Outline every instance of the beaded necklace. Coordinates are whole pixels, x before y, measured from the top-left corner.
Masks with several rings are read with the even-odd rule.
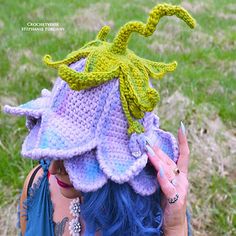
[[[71,201],[69,209],[70,209],[70,212],[74,218],[69,222],[69,227],[70,235],[73,236],[80,236],[81,228],[81,224],[79,219],[80,217],[80,199],[78,196],[77,198],[72,201]]]

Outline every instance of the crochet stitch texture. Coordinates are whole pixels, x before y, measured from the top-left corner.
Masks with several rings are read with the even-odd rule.
[[[30,132],[24,141],[21,154],[25,157],[36,159],[63,160],[70,179],[75,189],[85,192],[95,191],[103,186],[109,179],[120,184],[128,182],[137,193],[143,195],[149,195],[155,192],[158,187],[155,170],[148,162],[148,158],[145,149],[147,137],[152,143],[156,143],[170,158],[176,162],[178,158],[178,146],[176,140],[172,134],[159,129],[159,119],[152,111],[156,105],[159,98],[158,92],[152,87],[149,77],[159,79],[167,72],[173,71],[176,67],[176,62],[168,64],[160,62],[153,62],[139,57],[127,48],[128,39],[132,32],[137,32],[145,36],[149,36],[153,33],[160,18],[165,15],[175,15],[184,20],[191,28],[195,24],[193,19],[183,8],[166,4],[159,4],[152,10],[146,24],[138,22],[130,22],[123,26],[112,43],[104,42],[109,31],[107,26],[103,27],[95,40],[87,44],[77,51],[71,53],[63,61],[52,62],[49,55],[44,57],[44,62],[51,67],[58,69],[59,76],[54,85],[52,91],[43,89],[40,98],[21,105],[17,107],[5,106],[4,111],[16,115],[26,115],[26,125]]]

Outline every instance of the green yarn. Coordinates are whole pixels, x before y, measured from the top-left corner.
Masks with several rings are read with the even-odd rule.
[[[123,109],[129,125],[128,134],[136,133],[140,133],[144,132],[144,127],[136,120],[143,118],[146,112],[150,112],[154,109],[160,98],[157,91],[149,86],[149,78],[160,79],[168,72],[173,72],[176,68],[178,62],[174,62],[166,64],[161,62],[155,62],[141,58],[136,55],[132,51],[127,48],[129,38],[132,33],[135,32],[147,37],[153,34],[161,17],[175,15],[187,23],[193,29],[195,25],[195,20],[190,16],[188,12],[181,7],[168,4],[159,4],[154,7],[150,13],[146,24],[139,22],[129,22],[120,29],[114,40],[110,43],[105,41],[110,29],[108,26],[104,26],[99,32],[95,40],[88,43],[78,50],[71,53],[63,60],[55,62],[51,62],[51,56],[46,55],[43,60],[48,66],[58,69],[59,76],[68,83],[71,89],[78,91],[100,85],[115,78],[119,78],[120,86],[120,96]],[[68,65],[81,59],[82,58],[87,58],[84,72],[77,72],[69,67]]]

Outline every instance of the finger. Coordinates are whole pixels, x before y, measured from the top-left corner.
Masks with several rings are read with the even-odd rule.
[[[168,165],[174,169],[176,168],[176,165],[174,161],[172,161],[172,159],[161,149],[160,149],[156,144],[153,148],[154,151],[159,158]]]
[[[177,165],[180,170],[181,171],[187,174],[188,173],[189,157],[189,153],[190,153],[189,149],[186,135],[184,131],[184,128],[179,128],[178,133],[179,149],[180,153],[179,158],[177,164]]]
[[[161,160],[157,157],[153,149],[148,145],[146,145],[147,153],[148,156],[150,161],[158,173],[161,164]]]
[[[158,172],[161,166],[163,167],[165,172],[168,179],[171,180],[175,178],[175,173],[174,175],[173,169],[176,168],[176,164],[174,162],[169,165],[165,162],[162,161],[162,159],[160,159],[155,151],[148,145],[146,147],[148,152],[147,152],[149,159],[156,170]],[[167,157],[168,159],[168,156]]]
[[[160,149],[158,148],[157,144],[153,145],[152,141],[147,137],[146,138],[147,145],[148,145],[152,148],[155,153],[155,155],[156,155],[164,162],[166,162],[166,158],[162,155],[164,153],[160,153]]]
[[[157,176],[158,180],[159,183],[162,191],[167,198],[172,198],[176,193],[176,189],[174,185],[170,183],[170,182],[167,177],[162,166],[161,165]]]

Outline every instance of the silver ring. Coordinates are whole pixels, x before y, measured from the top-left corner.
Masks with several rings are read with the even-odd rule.
[[[179,197],[178,193],[176,193],[176,195],[172,198],[168,198],[168,202],[171,204],[175,203],[178,199]]]
[[[177,183],[177,182],[175,178],[170,181],[172,185],[173,184],[175,187]]]
[[[59,167],[57,172],[58,172],[59,175],[61,172],[61,167]]]

